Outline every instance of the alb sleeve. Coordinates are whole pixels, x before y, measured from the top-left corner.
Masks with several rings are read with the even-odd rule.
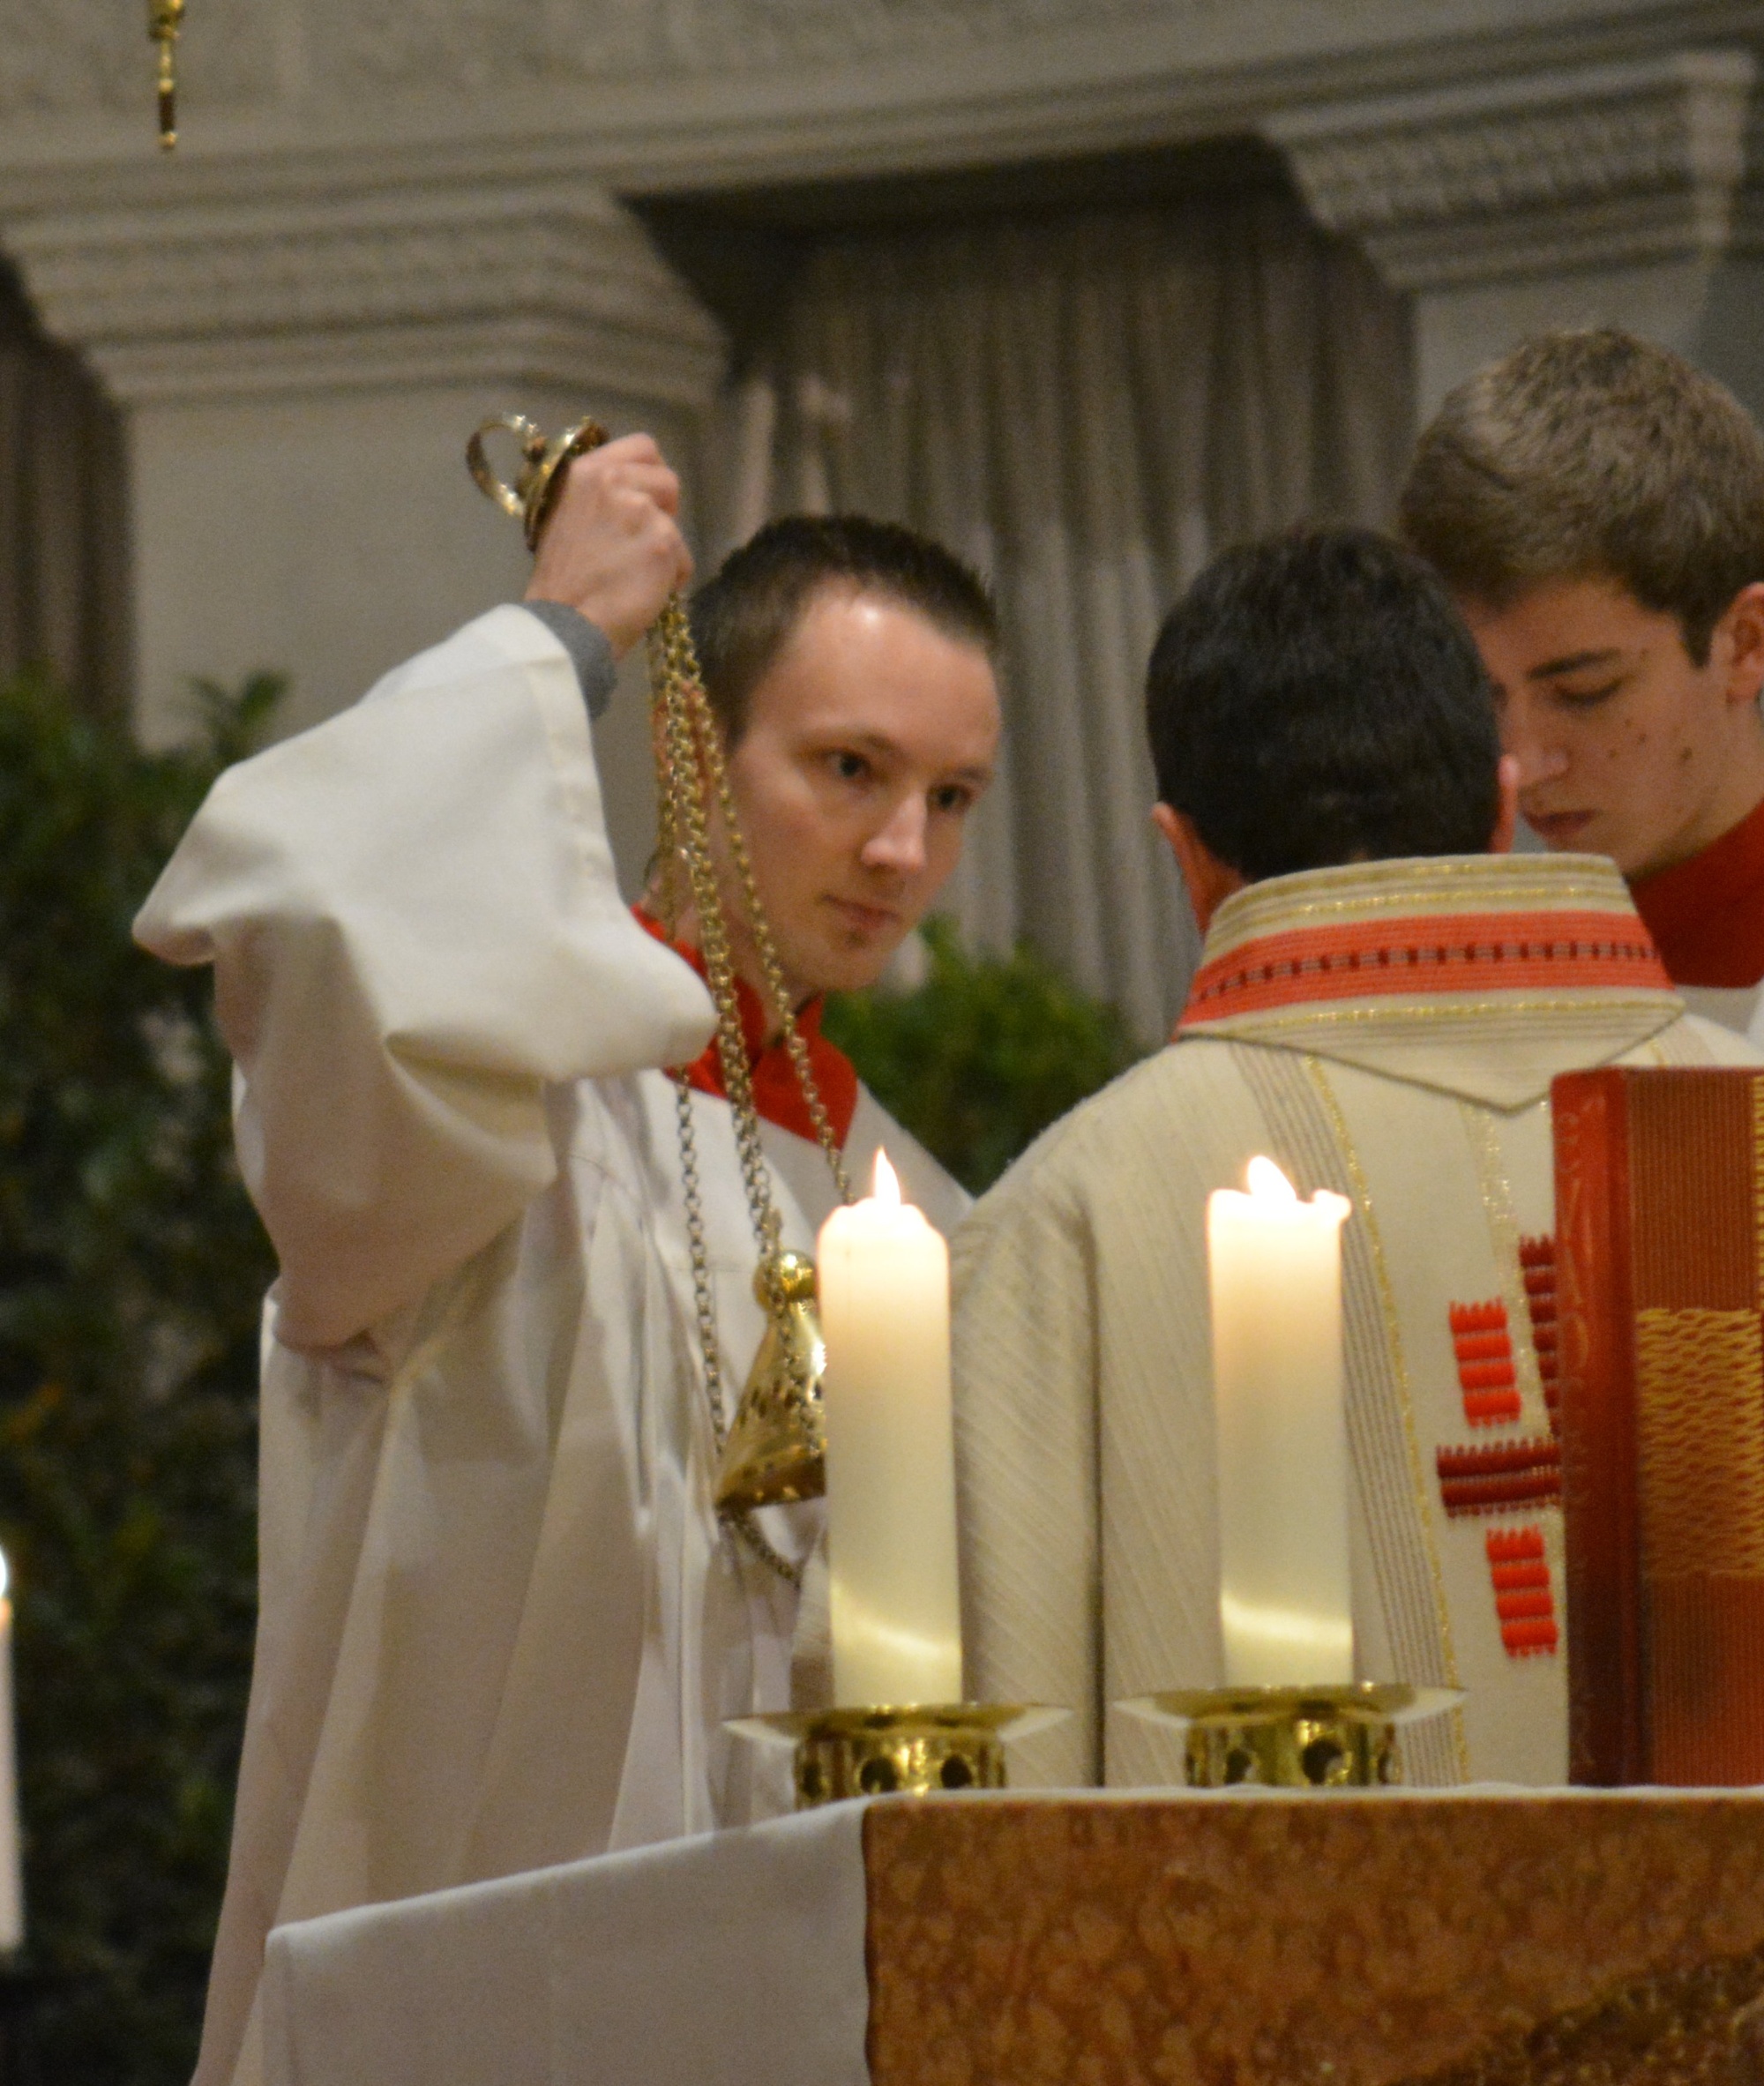
[[[391,674],[353,709],[223,774],[140,913],[136,938],[168,961],[215,965],[218,1020],[241,1074],[238,1140],[242,1169],[280,1260],[279,1333],[292,1346],[335,1346],[405,1305],[497,1235],[557,1174],[543,1098],[548,1087],[691,1059],[714,1026],[709,998],[690,968],[636,925],[617,893],[584,703],[569,655],[537,618],[505,606]]]

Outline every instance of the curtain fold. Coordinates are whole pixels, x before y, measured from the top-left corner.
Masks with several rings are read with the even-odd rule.
[[[1356,252],[1320,234],[1289,194],[1259,191],[1140,207],[829,236],[817,243],[796,278],[772,347],[740,386],[730,520],[791,511],[856,510],[926,529],[973,562],[997,587],[1005,627],[1006,760],[947,902],[972,940],[999,946],[1026,937],[1088,991],[1113,1001],[1145,1040],[1165,1035],[1183,998],[1197,942],[1173,867],[1148,821],[1154,791],[1142,718],[1144,665],[1162,613],[1216,547],[1309,516],[1382,523],[1392,507],[1410,434],[1412,389],[1408,313]]]

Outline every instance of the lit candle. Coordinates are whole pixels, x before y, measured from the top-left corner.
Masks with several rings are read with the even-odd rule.
[[[1258,1156],[1248,1164],[1248,1193],[1222,1189],[1209,1197],[1207,1219],[1214,1371],[1218,1443],[1221,1611],[1228,1686],[1339,1685],[1355,1679],[1349,1536],[1349,1457],[1344,1409],[1339,1235],[1351,1206],[1346,1199],[1321,1189],[1304,1203],[1274,1162]]]
[[[958,1703],[962,1698],[950,1363],[948,1256],[944,1240],[916,1207],[901,1202],[894,1170],[878,1150],[872,1198],[834,1211],[820,1230],[818,1254],[818,1300],[827,1360],[823,1390],[834,1697],[841,1707]]]
[[[4,1552],[0,1552],[0,1954],[19,1949],[24,1938],[21,1850],[17,1786],[12,1647],[12,1604],[7,1595],[10,1575]]]

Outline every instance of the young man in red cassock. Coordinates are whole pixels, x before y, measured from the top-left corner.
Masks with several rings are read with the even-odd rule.
[[[1521,811],[1549,849],[1608,854],[1624,874],[1673,980],[1693,1008],[1758,1039],[1764,1027],[1764,436],[1730,392],[1669,351],[1614,330],[1551,333],[1527,341],[1454,391],[1419,442],[1401,505],[1403,535],[1442,573],[1471,627],[1495,685],[1505,748],[1520,760]]]
[[[781,1797],[724,1730],[727,1719],[811,1699],[826,1677],[814,1583],[821,1502],[766,1507],[736,1527],[713,1504],[719,1446],[765,1323],[751,1284],[759,1245],[699,970],[698,922],[677,918],[676,953],[619,899],[589,724],[613,697],[616,665],[689,573],[674,475],[647,436],[629,436],[572,463],[523,604],[497,607],[389,675],[348,711],[228,771],[186,834],[136,924],[142,943],[171,961],[214,965],[219,1021],[236,1060],[239,1163],[279,1255],[263,1339],[259,1624],[228,1880],[210,1985],[198,2086],[259,2086],[268,2062],[259,1971],[273,1925],[744,1821]],[[999,729],[993,609],[979,581],[935,543],[849,516],[774,522],[724,564],[691,609],[753,874],[834,1143],[859,1181],[884,1138],[916,1200],[948,1228],[967,1199],[883,1110],[818,1028],[821,994],[872,983],[957,865],[966,810],[987,786]],[[783,1245],[806,1251],[839,1196],[762,985],[752,933],[731,928],[763,1173]],[[711,834],[727,911],[741,898],[726,825]]]

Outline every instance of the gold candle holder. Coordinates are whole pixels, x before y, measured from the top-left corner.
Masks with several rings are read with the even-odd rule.
[[[1463,1699],[1462,1691],[1367,1682],[1324,1687],[1248,1687],[1170,1691],[1118,1701],[1115,1707],[1139,1718],[1185,1731],[1185,1779],[1189,1787],[1208,1789],[1248,1785],[1295,1789],[1375,1788],[1401,1780],[1397,1743],[1400,1726],[1449,1710]]]
[[[1069,1712],[1039,1706],[954,1704],[838,1708],[817,1711],[781,1713],[730,1720],[730,1731],[765,1744],[789,1743],[793,1746],[797,1809],[804,1809],[846,1798],[898,1793],[923,1794],[1007,1786],[1004,1739],[1025,1737],[1062,1720]]]

